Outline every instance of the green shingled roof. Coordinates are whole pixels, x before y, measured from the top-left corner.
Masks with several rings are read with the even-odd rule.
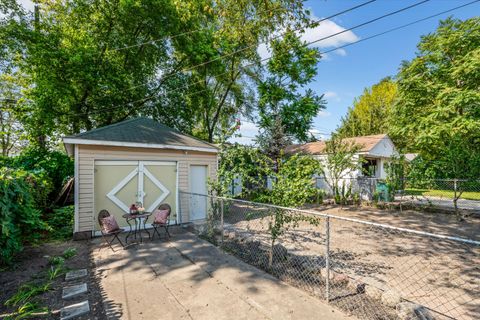
[[[149,118],[136,118],[81,133],[76,135],[65,137],[65,139],[74,139],[89,140],[111,142],[119,142],[145,144],[166,145],[180,147],[218,149],[215,145],[203,141],[187,135],[183,134],[176,130],[163,125]]]

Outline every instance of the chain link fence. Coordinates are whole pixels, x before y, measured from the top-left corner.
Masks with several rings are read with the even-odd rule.
[[[467,239],[428,233],[310,211],[287,208],[245,201],[180,192],[181,209],[191,217],[198,217],[204,214],[205,218],[194,221],[199,235],[240,259],[264,271],[325,301],[358,319],[480,319],[480,242]]]
[[[455,212],[462,211],[466,213],[480,213],[480,180],[450,179],[424,179],[420,180],[406,179],[398,181],[393,185],[386,182],[385,179],[362,177],[356,178],[342,178],[337,184],[344,202],[355,202],[355,199],[377,203],[381,205],[385,204],[408,208],[418,208],[426,210],[439,210],[449,212]],[[328,182],[322,177],[316,177],[316,187],[323,190],[325,199],[334,199],[334,195]]]

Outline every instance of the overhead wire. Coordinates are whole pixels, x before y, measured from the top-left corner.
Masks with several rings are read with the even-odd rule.
[[[166,76],[161,79],[162,81],[175,75],[182,72],[190,71],[197,68],[231,56],[252,48],[256,49],[258,45],[265,44],[269,42],[279,38],[285,35],[287,33],[282,33],[277,35],[266,41],[262,41],[234,51],[233,52],[221,55],[215,58],[190,67],[186,67],[176,72],[170,73]],[[370,0],[355,6],[346,9],[326,17],[308,23],[304,26],[293,29],[290,31],[296,32],[317,24],[360,8],[378,0]],[[147,85],[151,83],[156,80],[152,80],[133,86],[132,86],[124,90],[129,90],[133,89]],[[426,1],[431,1],[429,0],[423,0]],[[256,64],[256,62],[252,64]]]
[[[377,21],[386,17],[388,17],[413,8],[417,6],[430,1],[431,0],[423,0],[416,3],[388,13],[378,17],[359,24],[352,27],[318,39],[306,43],[302,46],[308,46],[314,43],[317,43],[324,40],[329,39],[333,37],[358,28]],[[148,99],[152,99],[152,97],[149,97],[137,100],[125,103],[126,104],[117,105],[118,107],[122,107],[129,104],[146,101],[144,100]],[[174,89],[162,94],[163,95],[175,92],[179,90],[187,88],[201,81],[197,82],[189,85]],[[239,68],[245,68],[257,64],[258,62],[254,62],[241,67]],[[261,59],[259,62],[261,63],[271,59],[272,56]],[[102,109],[97,112],[103,112],[111,109]],[[79,113],[75,114],[69,114],[73,116],[77,115],[81,115],[84,113]],[[216,76],[229,73],[230,72],[224,72]],[[199,91],[199,92],[203,92],[207,90],[206,89]],[[93,111],[88,114],[94,114],[95,112]],[[194,93],[196,92],[188,94],[189,95],[196,94]],[[340,46],[335,49],[340,49]]]
[[[203,28],[199,28],[192,30],[187,31],[172,35],[168,35],[158,38],[143,42],[131,45],[107,49],[109,51],[119,51],[138,47],[146,45],[151,45],[157,42],[165,40],[169,40],[188,35],[207,30],[209,28],[201,27]],[[268,10],[264,10],[264,13],[273,12],[284,10],[284,8],[275,8],[277,9]]]

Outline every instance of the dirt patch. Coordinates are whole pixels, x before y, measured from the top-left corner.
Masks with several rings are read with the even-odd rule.
[[[5,307],[5,301],[15,294],[20,286],[28,282],[35,283],[45,282],[49,268],[48,259],[49,256],[61,256],[64,251],[69,248],[75,248],[77,251],[77,255],[65,261],[66,268],[71,270],[87,268],[89,277],[82,279],[82,282],[86,282],[88,287],[88,293],[82,296],[82,300],[89,299],[91,312],[82,319],[106,319],[101,292],[98,281],[94,272],[94,267],[91,252],[92,247],[90,241],[69,241],[60,243],[49,243],[34,247],[27,247],[18,256],[14,267],[0,272],[0,286],[2,289],[0,292],[0,315],[8,314],[16,310],[14,307]],[[65,303],[61,297],[62,293],[62,289],[66,284],[63,274],[52,281],[52,289],[34,298],[39,306],[46,306],[52,314],[42,317],[42,319],[57,319],[59,310],[66,305],[72,303],[81,302],[76,300],[72,300]]]
[[[392,210],[361,206],[347,206],[343,207],[337,206],[312,206],[307,209],[324,213],[343,217],[356,218],[361,220],[390,225],[397,227],[410,229],[444,235],[462,237],[480,241],[480,219],[476,216],[467,217],[463,220],[459,220],[455,214],[439,212],[425,212],[413,210]]]
[[[326,283],[325,260],[322,256],[306,256],[296,255],[283,249],[281,245],[275,245],[272,262],[274,263],[269,267],[269,250],[259,241],[250,241],[240,238],[240,240],[236,239],[227,239],[223,242],[222,249],[236,256],[245,262],[265,271],[273,275],[279,279],[301,289],[318,298],[324,300],[326,299]],[[366,294],[364,286],[350,278],[344,277],[340,274],[332,272],[330,276],[329,302],[348,314],[353,316],[358,319],[373,320],[397,320],[395,308],[385,307],[379,300],[371,298]]]
[[[330,270],[340,275],[333,289],[334,304],[362,319],[384,319],[386,307],[380,308],[377,303],[383,292],[392,291],[404,301],[419,303],[434,312],[437,318],[480,319],[480,296],[478,289],[480,282],[480,247],[463,242],[426,236],[385,227],[330,217],[329,222]],[[285,248],[289,259],[275,259],[271,273],[288,282],[298,282],[297,286],[304,287],[311,291],[309,284],[318,282],[322,293],[321,281],[310,278],[313,274],[305,273],[303,267],[321,272],[325,268],[326,236],[326,219],[319,216],[317,225],[303,220],[290,227],[277,239],[277,243]],[[413,211],[384,211],[373,208],[339,207],[318,207],[319,212],[340,217],[350,218],[450,236],[478,239],[480,232],[480,220],[458,221],[455,216],[440,214],[425,214]],[[265,262],[265,252],[268,248],[271,238],[268,230],[273,218],[267,207],[249,206],[244,203],[231,203],[224,215],[226,242],[246,241],[261,244],[242,248],[228,243],[226,248],[243,260],[264,270]],[[341,285],[343,276],[366,285],[367,294],[347,290]],[[392,303],[394,307],[399,302]]]

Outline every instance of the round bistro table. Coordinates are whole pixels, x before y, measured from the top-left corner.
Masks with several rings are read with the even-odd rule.
[[[149,232],[146,228],[146,222],[151,213],[143,212],[145,213],[139,214],[130,214],[132,213],[122,215],[122,216],[126,221],[129,226],[129,232],[125,240],[128,244],[128,238],[133,235],[133,236],[136,241],[138,233],[138,235],[140,239],[140,242],[143,242],[143,239],[142,232],[146,232],[148,234],[148,238],[151,239],[150,233]],[[142,228],[142,218],[143,220],[143,231]],[[131,224],[133,220],[134,224]]]

